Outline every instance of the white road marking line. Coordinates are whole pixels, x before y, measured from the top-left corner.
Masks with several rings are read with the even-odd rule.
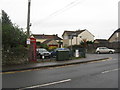
[[[116,71],[120,69],[120,68],[116,68],[118,69],[109,70],[101,72],[102,74],[112,72],[112,71]]]
[[[71,81],[71,79],[65,79],[67,80],[55,81],[57,82],[48,83],[40,85],[33,86],[27,87],[20,89],[17,90],[22,90],[26,89],[35,88],[47,86],[56,84],[63,83]]]

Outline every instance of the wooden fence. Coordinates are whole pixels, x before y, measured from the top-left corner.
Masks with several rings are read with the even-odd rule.
[[[113,49],[115,49],[115,51],[120,53],[120,42],[115,42],[111,43],[99,43],[89,44],[86,49],[87,49],[87,52],[90,53],[95,53],[96,48],[99,47],[107,47]]]

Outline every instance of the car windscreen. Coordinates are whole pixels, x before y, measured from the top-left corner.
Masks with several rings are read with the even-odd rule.
[[[67,48],[58,48],[56,49],[55,50],[55,51],[64,50],[69,51],[69,49]]]
[[[47,52],[47,50],[45,49],[39,49],[39,52]]]

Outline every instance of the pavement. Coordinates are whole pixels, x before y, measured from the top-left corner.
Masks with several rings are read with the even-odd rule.
[[[78,64],[91,62],[96,61],[105,60],[110,58],[108,57],[103,57],[95,55],[86,55],[86,58],[84,58],[76,59],[72,60],[58,61],[52,60],[48,62],[41,62],[37,63],[33,62],[35,63],[30,63],[18,65],[14,65],[4,66],[2,68],[2,72],[18,71],[24,70],[35,69],[39,68],[54,67],[67,65]]]

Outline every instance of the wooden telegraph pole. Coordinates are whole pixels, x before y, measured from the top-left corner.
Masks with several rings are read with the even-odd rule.
[[[30,10],[31,0],[28,0],[28,9],[27,22],[27,37],[30,38]]]
[[[28,0],[28,7],[27,20],[27,39],[28,51],[28,61],[30,61],[31,57],[30,42],[30,10],[31,0]]]
[[[30,12],[31,0],[28,0],[28,9],[27,22],[27,40],[28,44],[27,42],[28,46],[28,60],[31,61],[36,61],[36,39],[35,38],[30,36],[30,25],[31,27],[30,20]]]

